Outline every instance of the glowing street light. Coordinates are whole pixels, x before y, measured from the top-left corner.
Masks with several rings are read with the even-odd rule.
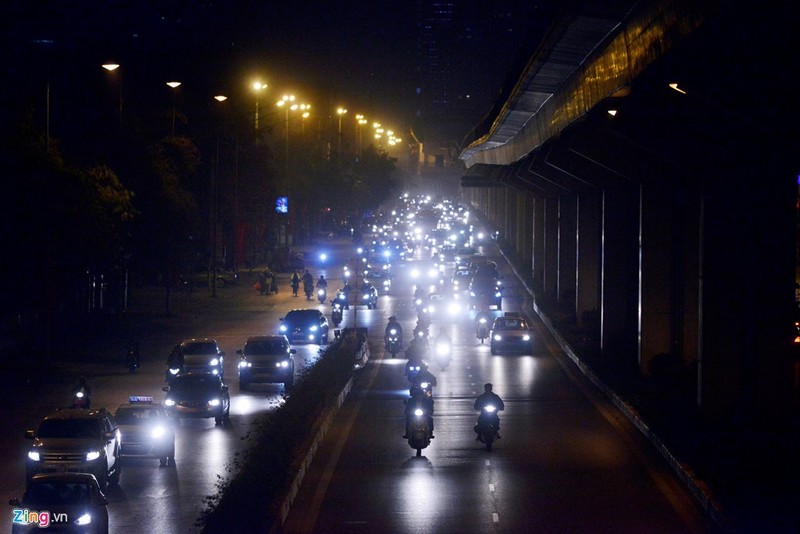
[[[181,85],[181,82],[175,81],[167,82],[166,81],[166,85],[172,89],[173,99],[172,122],[172,135],[175,136],[175,128],[176,106],[176,92],[177,88]]]
[[[343,107],[339,107],[336,111],[338,115],[338,146],[337,152],[339,157],[341,157],[341,133],[342,117],[349,111]]]
[[[103,66],[101,67],[109,71],[113,71],[119,68],[120,66],[119,64],[111,63],[107,63],[100,66]]]
[[[256,93],[256,104],[254,122],[254,128],[257,132],[259,129],[259,115],[260,95],[262,91],[268,88],[268,84],[257,81],[252,84],[253,89]]]

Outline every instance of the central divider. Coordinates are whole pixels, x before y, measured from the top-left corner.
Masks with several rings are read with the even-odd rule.
[[[317,363],[300,376],[292,392],[285,396],[285,403],[253,424],[251,446],[227,468],[233,474],[228,478],[218,475],[218,492],[205,498],[207,507],[194,524],[206,533],[248,531],[255,525],[280,524],[285,518],[319,443],[350,389],[355,371],[363,367],[370,355],[366,328],[354,329],[344,329],[334,342],[326,348]]]

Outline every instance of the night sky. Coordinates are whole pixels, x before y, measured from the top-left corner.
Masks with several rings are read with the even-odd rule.
[[[182,81],[184,98],[206,98],[221,93],[247,100],[248,82],[256,76],[267,82],[274,97],[290,90],[321,106],[333,108],[342,103],[355,111],[386,116],[392,121],[408,124],[414,121],[416,88],[423,84],[417,45],[419,30],[418,7],[431,2],[350,0],[346,2],[278,2],[243,0],[196,1],[188,0],[111,1],[107,0],[13,0],[6,5],[3,49],[11,55],[5,63],[5,78],[14,82],[3,90],[15,101],[18,88],[36,86],[43,73],[39,66],[46,63],[53,79],[82,80],[99,76],[96,66],[110,60],[122,64],[127,85],[137,94],[163,94],[162,82],[174,79]],[[466,43],[482,55],[477,72],[466,72],[462,58],[455,61],[460,92],[480,96],[470,113],[467,121],[476,122],[490,108],[523,39],[522,30],[511,36],[500,20],[504,16],[516,20],[518,30],[530,25],[537,5],[520,0],[498,2],[463,0],[454,3],[464,16],[460,24],[471,28],[480,43]],[[469,46],[456,46],[451,54],[467,53]],[[76,100],[85,97],[85,91],[76,90]],[[541,17],[535,21],[541,27],[547,25]]]

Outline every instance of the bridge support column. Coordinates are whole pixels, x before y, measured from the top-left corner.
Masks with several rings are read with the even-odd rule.
[[[560,305],[565,308],[569,307],[571,313],[575,312],[575,303],[576,285],[577,237],[576,233],[577,227],[577,195],[560,195],[559,200],[558,257],[558,282],[557,297]]]
[[[558,242],[559,220],[559,201],[557,197],[546,198],[544,204],[544,262],[543,295],[544,299],[551,302],[556,302],[558,298]]]
[[[613,359],[619,364],[635,364],[637,352],[638,256],[638,231],[639,227],[638,188],[628,187],[605,189],[603,193],[602,265],[601,349],[604,355]]]
[[[599,328],[601,264],[601,196],[594,193],[580,193],[577,198],[576,206],[577,236],[576,315],[578,325],[583,328],[589,326]]]
[[[533,230],[532,257],[532,266],[534,285],[534,289],[537,293],[537,297],[543,298],[544,294],[545,245],[545,199],[541,197],[534,197]]]

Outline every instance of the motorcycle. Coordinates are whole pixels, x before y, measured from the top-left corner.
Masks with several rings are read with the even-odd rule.
[[[436,339],[434,351],[434,356],[437,362],[440,366],[442,370],[449,364],[452,352],[450,338],[440,339]]]
[[[477,331],[477,337],[483,345],[485,339],[488,338],[489,327],[488,323],[488,319],[484,317],[480,317],[478,320]]]
[[[293,280],[291,283],[292,292],[294,297],[298,296],[299,286],[299,281]]]
[[[312,300],[313,289],[313,285],[312,284],[304,283],[304,292],[307,300]]]
[[[91,404],[89,394],[83,389],[85,388],[81,388],[74,392],[73,393],[73,399],[71,407],[74,408],[80,408],[89,409]]]
[[[478,440],[484,443],[487,451],[491,451],[493,442],[498,438],[499,417],[495,406],[491,405],[485,405],[479,415],[478,422],[475,429],[478,435]]]
[[[317,293],[317,297],[319,301],[320,304],[322,304],[326,301],[327,295],[327,290],[324,288],[318,288]]]
[[[132,344],[128,349],[126,357],[126,366],[129,370],[130,373],[135,373],[136,369],[140,367],[138,346]]]
[[[175,364],[170,364],[165,372],[165,381],[171,386],[174,379],[177,375],[183,371],[183,366]]]
[[[387,339],[387,347],[390,353],[392,358],[401,350],[401,345],[398,331],[394,328],[390,330],[389,335]]]
[[[408,430],[408,443],[410,447],[416,450],[416,457],[421,456],[421,450],[429,446],[431,442],[432,433],[430,427],[428,419],[428,415],[423,409],[418,407],[414,410],[413,414],[408,416],[411,420],[407,422]]]
[[[342,310],[343,306],[338,299],[334,299],[336,300],[331,301],[332,307],[331,315],[331,319],[335,327],[338,327],[342,321],[343,317],[343,312]]]

